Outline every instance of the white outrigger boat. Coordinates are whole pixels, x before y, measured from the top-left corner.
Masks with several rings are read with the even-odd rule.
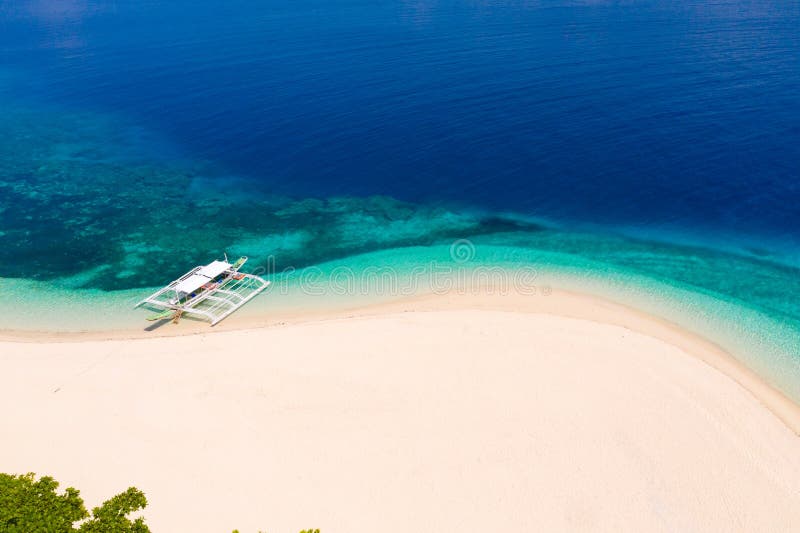
[[[241,257],[234,264],[229,263],[226,256],[225,261],[215,261],[203,266],[198,266],[156,292],[137,303],[136,308],[142,306],[161,309],[160,313],[146,318],[151,321],[172,319],[176,324],[183,314],[195,315],[211,322],[212,327],[237,310],[267,287],[271,283],[256,275],[239,272],[248,257]]]

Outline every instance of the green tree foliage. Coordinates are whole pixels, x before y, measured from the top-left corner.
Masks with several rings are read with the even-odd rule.
[[[144,508],[147,503],[144,494],[137,489],[131,488],[105,502],[100,506],[93,509],[90,516],[77,489],[67,488],[62,494],[56,493],[59,485],[52,477],[45,476],[37,480],[33,473],[17,476],[0,473],[0,533],[150,533],[142,518],[131,521],[126,515]],[[79,526],[75,524],[83,520]]]
[[[15,475],[0,473],[0,533],[151,533],[142,518],[129,519],[128,515],[146,507],[147,501],[144,494],[137,489],[132,487],[106,501],[100,506],[93,509],[91,515],[87,510],[78,490],[69,487],[60,495],[57,490],[60,484],[51,477],[45,476],[37,480],[35,474]],[[299,533],[320,533],[320,529],[308,529]]]
[[[144,508],[147,504],[144,494],[132,486],[124,492],[113,497],[100,506],[93,509],[92,514],[93,518],[80,526],[79,531],[83,533],[149,533],[150,531],[141,517],[132,521],[127,518],[128,514]]]
[[[33,473],[15,476],[0,473],[0,531],[11,533],[46,532],[64,532],[73,530],[73,523],[88,516],[87,512],[77,490],[73,488],[67,488],[63,494],[57,494],[58,483],[52,477],[43,477],[37,481]]]
[[[304,529],[304,530],[299,533],[319,533],[319,529]],[[239,533],[239,530],[234,528],[233,533]],[[259,531],[258,533],[264,533],[263,531]]]

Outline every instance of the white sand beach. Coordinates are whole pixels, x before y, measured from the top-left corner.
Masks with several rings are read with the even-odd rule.
[[[431,296],[325,316],[265,318],[260,324],[230,320],[217,330],[190,324],[160,328],[157,334],[182,331],[192,335],[125,338],[128,334],[0,340],[0,400],[3,406],[0,445],[0,472],[47,474],[80,489],[89,506],[134,484],[150,499],[144,515],[154,532],[293,532],[313,526],[327,533],[461,531],[796,531],[800,525],[800,409],[712,344],[647,315],[587,296],[556,292],[547,298],[491,295]]]

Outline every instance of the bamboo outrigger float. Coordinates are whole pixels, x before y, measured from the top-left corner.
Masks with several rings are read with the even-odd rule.
[[[136,307],[142,306],[161,309],[159,313],[146,319],[153,321],[171,319],[176,322],[185,314],[198,316],[209,321],[212,327],[237,310],[267,287],[270,282],[255,275],[238,272],[248,257],[241,257],[234,264],[229,263],[226,256],[225,261],[214,261],[206,265],[196,267],[168,285],[137,303]]]

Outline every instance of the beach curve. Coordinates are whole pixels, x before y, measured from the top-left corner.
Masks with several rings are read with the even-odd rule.
[[[365,531],[379,524],[394,531],[433,530],[447,526],[472,531],[509,527],[672,530],[690,525],[700,530],[738,529],[781,531],[800,520],[791,503],[800,493],[800,441],[797,437],[798,407],[715,345],[656,318],[595,297],[562,291],[528,297],[487,292],[477,294],[422,295],[405,300],[331,313],[235,320],[214,332],[188,324],[165,330],[193,334],[146,339],[54,336],[34,342],[2,341],[3,402],[21,406],[6,415],[2,470],[44,472],[82,488],[88,501],[132,483],[143,489],[152,502],[145,516],[159,530],[225,531],[234,528],[289,530],[301,521],[329,531]]]

